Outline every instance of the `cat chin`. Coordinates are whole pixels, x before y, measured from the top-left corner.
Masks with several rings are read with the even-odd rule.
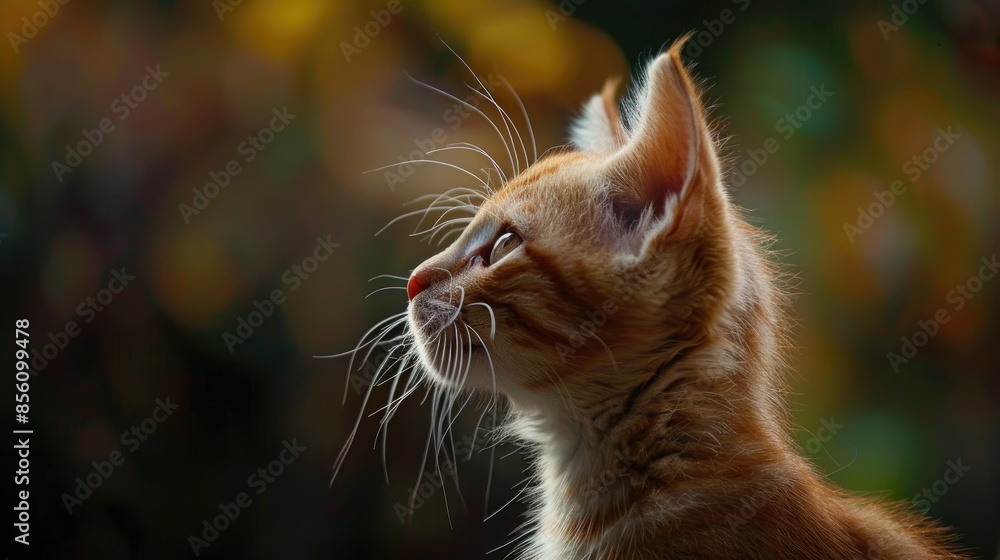
[[[461,372],[465,375],[458,375],[454,370],[447,372],[446,365],[432,361],[426,357],[423,351],[420,352],[421,370],[430,382],[440,387],[453,391],[476,390],[492,392],[496,386],[482,347],[473,350],[471,362],[468,355],[463,356],[463,364]],[[468,373],[464,374],[466,365],[468,365]]]

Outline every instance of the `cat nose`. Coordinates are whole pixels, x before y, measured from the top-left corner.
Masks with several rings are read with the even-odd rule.
[[[407,284],[407,291],[408,299],[412,301],[418,294],[425,290],[427,286],[419,277],[417,271],[415,271],[410,277]]]
[[[440,282],[446,281],[452,277],[452,273],[446,268],[442,266],[443,262],[438,259],[432,259],[423,263],[415,269],[409,278],[407,284],[407,293],[408,297],[411,301],[422,292]]]
[[[409,300],[413,300],[418,295],[432,285],[435,281],[436,272],[439,272],[439,269],[428,267],[418,267],[411,275],[407,284],[407,293]]]

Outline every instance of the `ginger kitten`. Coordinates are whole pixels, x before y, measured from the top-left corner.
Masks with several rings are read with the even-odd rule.
[[[625,104],[626,120],[619,115],[613,82],[590,100],[572,130],[573,149],[547,154],[494,192],[473,195],[469,190],[444,195],[431,204],[459,210],[475,195],[482,201],[453,244],[417,267],[407,282],[408,311],[385,322],[377,336],[357,349],[392,342],[392,360],[382,359],[371,385],[385,377],[393,382],[387,420],[402,397],[427,386],[436,420],[429,439],[435,457],[445,445],[452,412],[474,392],[505,396],[510,409],[505,430],[531,447],[536,480],[530,499],[531,533],[515,549],[520,558],[549,560],[704,559],[901,559],[960,558],[943,530],[903,507],[857,497],[830,486],[809,462],[799,456],[789,432],[785,403],[786,302],[776,267],[769,260],[766,237],[747,223],[725,192],[714,140],[695,87],[680,59],[683,39],[651,62],[636,96]],[[405,333],[385,342],[385,335],[401,324]],[[411,367],[415,373],[397,390]]]

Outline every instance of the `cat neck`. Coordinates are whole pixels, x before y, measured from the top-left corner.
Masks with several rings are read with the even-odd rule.
[[[812,466],[799,456],[787,429],[780,372],[782,363],[779,309],[753,284],[746,284],[733,297],[713,328],[691,344],[676,348],[647,370],[628,370],[636,365],[622,362],[618,374],[635,373],[647,381],[618,395],[587,402],[554,388],[533,398],[512,399],[512,430],[533,448],[537,482],[530,512],[535,530],[521,546],[521,558],[553,560],[659,558],[770,558],[776,560],[811,558],[871,558],[900,559],[959,558],[943,545],[942,533],[933,528],[914,529],[918,519],[908,512],[852,497],[825,484]]]

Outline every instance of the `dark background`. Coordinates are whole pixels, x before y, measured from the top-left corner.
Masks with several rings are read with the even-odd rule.
[[[448,142],[475,142],[495,154],[502,148],[481,118],[455,119],[450,102],[412,83],[404,71],[463,97],[468,73],[437,37],[449,43],[481,76],[502,73],[523,97],[541,150],[564,142],[568,120],[609,75],[627,76],[682,32],[695,31],[697,48],[685,52],[704,81],[724,148],[736,170],[754,170],[729,191],[762,227],[777,233],[783,260],[798,277],[792,407],[802,448],[834,482],[849,489],[908,501],[928,487],[936,501],[914,504],[956,530],[979,558],[995,558],[1000,523],[997,282],[986,279],[960,310],[949,292],[973,278],[997,248],[1000,59],[1000,8],[996,2],[655,2],[409,1],[356,53],[344,48],[388,1],[246,0],[220,16],[211,2],[68,2],[15,51],[10,40],[40,8],[34,0],[5,0],[0,6],[0,92],[0,257],[4,322],[29,318],[32,349],[55,356],[35,363],[31,387],[31,553],[38,558],[173,558],[194,556],[188,539],[244,491],[253,502],[200,555],[206,558],[479,558],[508,541],[524,507],[515,501],[485,523],[482,519],[516,496],[526,462],[509,447],[498,448],[487,510],[488,450],[459,465],[464,507],[452,485],[437,489],[405,524],[396,515],[418,478],[429,408],[411,397],[390,427],[387,486],[374,442],[379,418],[365,418],[339,478],[330,485],[331,468],[360,410],[362,385],[345,388],[346,360],[312,358],[352,349],[364,330],[407,304],[401,289],[364,296],[397,280],[367,280],[379,274],[403,275],[436,250],[412,237],[413,219],[373,235],[413,198],[469,182],[461,174],[426,164],[391,188],[383,171],[363,173],[404,157],[442,128]],[[249,163],[239,145],[285,106],[296,117]],[[53,166],[106,117],[115,126],[79,165],[58,178]],[[242,170],[195,216],[179,209],[233,158]],[[786,139],[775,124],[823,85],[835,94]],[[225,339],[277,288],[286,298],[243,343],[229,348]],[[939,311],[948,318],[907,363],[893,367],[888,356]],[[248,478],[294,441],[306,448],[258,495]],[[908,188],[851,240],[844,230],[898,178]],[[938,128],[960,135],[917,179],[903,165],[933,145]],[[315,252],[318,236],[340,246],[296,285],[283,275]],[[123,116],[122,101],[158,63],[167,75]],[[68,513],[65,501],[89,475],[101,484]],[[135,448],[120,437],[143,421],[157,429]],[[109,281],[123,268],[136,279],[107,302]],[[752,154],[773,137],[781,146],[761,165],[751,165]],[[160,424],[147,420],[166,398],[180,407]],[[903,6],[913,12],[895,31],[879,26]],[[125,461],[104,478],[93,473],[117,451]],[[950,461],[970,467],[955,484],[944,484]],[[438,156],[478,170],[482,160],[445,153]],[[472,433],[474,412],[455,426],[459,438]],[[520,124],[516,104],[502,91],[498,95]],[[385,386],[375,390],[370,411],[385,402]],[[107,304],[89,313],[87,298],[103,298]],[[70,320],[80,332],[65,336]]]

